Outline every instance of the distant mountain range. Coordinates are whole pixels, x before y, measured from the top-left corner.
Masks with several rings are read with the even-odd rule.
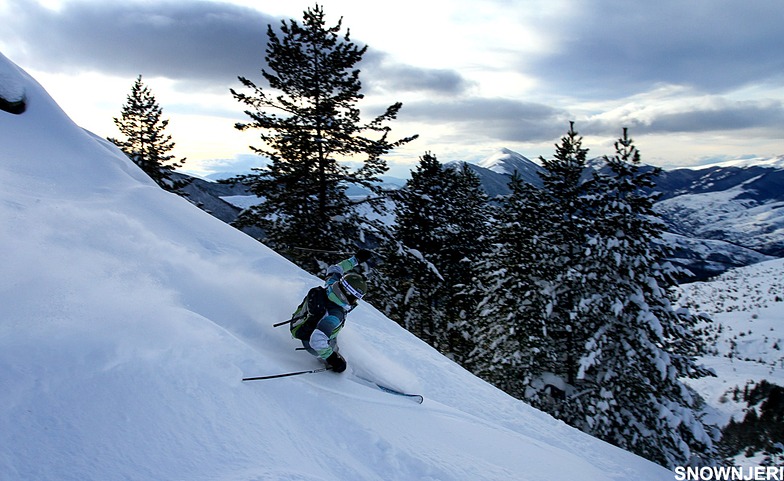
[[[664,240],[673,250],[672,261],[694,273],[690,280],[702,279],[720,274],[731,268],[748,265],[784,256],[784,155],[770,159],[746,159],[722,163],[702,168],[666,170],[658,177],[656,190],[662,194],[656,208],[669,228]],[[509,193],[508,182],[516,171],[524,181],[541,188],[541,166],[522,155],[508,149],[501,149],[477,163],[468,163],[469,167],[478,175],[485,190],[491,198]],[[192,202],[226,222],[232,221],[241,210],[237,197],[250,195],[246,188],[196,179],[185,189]],[[591,170],[602,169],[604,165],[600,158],[590,161],[585,176],[590,175]],[[388,187],[404,185],[405,179],[384,179]],[[446,163],[447,167],[458,167],[463,161]]]
[[[661,195],[656,208],[669,228],[665,241],[673,250],[671,261],[692,271],[693,279],[701,279],[717,275],[731,268],[748,265],[784,256],[784,200],[784,155],[771,159],[747,159],[727,162],[697,169],[664,170],[658,178],[656,189]],[[501,150],[476,164],[468,164],[479,176],[489,196],[502,195],[509,192],[506,184],[514,171],[532,185],[541,186],[539,175],[542,167],[518,153],[505,149]],[[585,175],[589,176],[592,170],[601,170],[606,166],[602,159],[589,160]]]

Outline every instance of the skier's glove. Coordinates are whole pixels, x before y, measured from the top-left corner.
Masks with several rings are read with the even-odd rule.
[[[354,256],[358,262],[360,264],[365,262],[370,259],[372,255],[371,251],[364,249],[360,249],[360,250],[356,252]]]
[[[344,358],[337,352],[333,352],[326,360],[327,364],[332,367],[332,370],[337,373],[340,373],[346,370],[347,364]]]

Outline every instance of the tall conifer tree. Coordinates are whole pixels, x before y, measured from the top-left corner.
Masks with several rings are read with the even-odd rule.
[[[362,237],[362,223],[345,190],[352,185],[363,187],[377,193],[381,192],[379,175],[388,170],[383,156],[394,148],[411,140],[416,136],[394,141],[387,140],[390,129],[385,123],[395,118],[402,105],[396,102],[379,116],[366,123],[362,122],[357,104],[362,98],[358,65],[367,49],[351,42],[348,30],[341,38],[342,18],[335,26],[327,27],[323,8],[318,5],[305,11],[302,24],[294,20],[282,21],[278,31],[268,25],[266,59],[269,70],[261,69],[268,86],[257,85],[243,76],[240,80],[249,93],[231,91],[235,98],[247,107],[248,122],[235,125],[240,130],[259,129],[262,145],[251,149],[270,160],[270,165],[238,180],[249,184],[262,202],[241,215],[240,224],[257,225],[266,230],[266,242],[311,271],[318,271],[320,258],[312,250],[351,250]],[[354,170],[339,162],[345,160],[359,163],[360,167]],[[372,198],[365,202],[378,209],[381,204]],[[292,246],[304,249],[291,251]]]
[[[512,395],[521,399],[529,399],[538,392],[532,386],[544,389],[543,372],[554,371],[557,358],[554,343],[549,335],[546,307],[548,303],[545,262],[549,245],[544,241],[551,228],[548,210],[542,209],[543,198],[541,192],[515,175],[509,185],[511,193],[501,198],[492,227],[491,245],[478,262],[477,287],[481,295],[475,316],[476,347],[469,357],[467,365],[472,371]]]
[[[581,357],[577,383],[580,395],[574,397],[567,422],[593,435],[671,468],[691,462],[693,457],[711,456],[712,437],[718,431],[699,420],[700,397],[682,383],[681,379],[708,376],[708,371],[696,364],[694,356],[701,352],[701,346],[691,329],[699,319],[685,311],[675,310],[670,301],[669,287],[674,283],[660,240],[664,224],[652,208],[657,196],[650,192],[659,169],[641,167],[639,152],[624,128],[623,135],[616,143],[616,156],[605,159],[609,173],[597,176],[598,189],[593,200],[597,217],[586,247],[584,260],[595,293],[584,316],[593,319],[592,328]]]
[[[446,302],[444,309],[446,323],[443,328],[445,339],[445,352],[460,364],[466,365],[475,345],[475,309],[482,296],[475,285],[477,276],[480,272],[479,261],[490,248],[490,223],[493,213],[486,194],[482,188],[479,176],[464,162],[455,167],[448,201],[449,209],[449,226],[446,230],[441,250],[437,254],[435,260],[447,282],[445,289]]]
[[[188,183],[184,181],[174,181],[171,176],[175,169],[183,165],[185,158],[174,161],[174,155],[170,154],[175,145],[171,136],[164,132],[170,120],[162,118],[162,110],[151,90],[142,81],[140,74],[133,85],[125,103],[122,108],[121,117],[112,119],[126,139],[120,140],[112,138],[107,139],[116,145],[135,163],[159,185],[167,190],[175,191]]]
[[[465,165],[455,168],[441,164],[433,154],[425,153],[405,186],[396,195],[394,238],[398,246],[385,251],[385,265],[381,268],[389,281],[388,299],[384,304],[389,315],[409,330],[448,356],[462,363],[473,348],[473,330],[470,326],[475,304],[478,300],[476,291],[471,288],[479,255],[486,249],[489,211],[487,200],[477,175]]]
[[[549,298],[546,305],[549,326],[548,331],[556,344],[557,352],[562,356],[561,364],[565,381],[571,385],[575,382],[578,370],[579,352],[585,340],[585,332],[590,329],[582,325],[584,321],[583,312],[586,306],[585,301],[592,295],[590,285],[586,283],[585,266],[582,261],[586,237],[591,228],[592,217],[588,214],[589,206],[587,200],[593,186],[582,177],[587,164],[588,149],[582,148],[582,139],[571,121],[569,130],[557,146],[553,159],[540,158],[545,171],[541,175],[543,182],[541,206],[550,219],[549,228],[544,234],[543,242],[548,246],[543,262],[547,270],[543,275],[544,291]]]
[[[397,266],[389,265],[388,269],[395,270],[390,274],[397,282],[396,289],[405,292],[402,305],[397,307],[402,325],[435,348],[443,348],[443,338],[440,328],[444,323],[444,302],[443,293],[446,282],[437,264],[433,262],[436,254],[443,246],[443,239],[448,223],[448,198],[453,172],[444,168],[435,156],[428,152],[420,157],[419,163],[404,187],[396,195],[394,238],[402,245],[402,251],[418,257],[418,261],[396,260]]]
[[[494,247],[486,262],[487,272],[481,279],[486,295],[480,307],[480,340],[476,352],[476,371],[496,385],[588,433],[669,467],[712,456],[711,444],[718,431],[699,420],[700,397],[681,382],[683,378],[710,374],[694,362],[702,349],[692,331],[699,318],[672,306],[668,290],[674,281],[672,267],[665,262],[661,239],[663,225],[652,208],[657,196],[650,193],[657,170],[640,166],[640,155],[626,131],[616,144],[617,154],[606,160],[608,174],[584,175],[586,150],[581,148],[581,140],[572,126],[557,148],[554,160],[545,161],[544,188],[540,193],[516,181],[511,184],[512,194],[501,204]]]
[[[570,405],[555,400],[552,394],[567,396],[576,384],[583,346],[591,332],[585,313],[593,293],[584,262],[585,242],[595,220],[590,214],[590,194],[594,186],[583,178],[587,162],[587,149],[582,147],[582,138],[571,123],[567,134],[561,138],[552,159],[539,158],[545,170],[540,175],[544,185],[538,191],[517,177],[510,185],[512,192],[501,204],[493,247],[484,262],[484,274],[480,277],[484,295],[478,315],[482,325],[475,362],[479,373],[516,395],[560,418],[565,418],[570,412]]]

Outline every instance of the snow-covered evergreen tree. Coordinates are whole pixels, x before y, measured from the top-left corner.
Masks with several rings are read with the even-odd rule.
[[[545,169],[541,192],[515,179],[510,185],[513,193],[501,202],[493,248],[481,265],[484,273],[479,277],[484,297],[479,307],[479,338],[470,367],[480,375],[514,395],[591,434],[669,467],[691,462],[695,457],[711,457],[711,441],[718,431],[699,420],[700,398],[682,383],[682,378],[706,375],[706,371],[695,364],[694,357],[701,349],[691,330],[699,319],[687,312],[673,309],[668,290],[674,280],[672,265],[663,262],[665,255],[660,241],[663,225],[652,209],[656,196],[650,192],[657,170],[641,167],[640,156],[626,132],[616,144],[617,156],[605,159],[609,173],[592,177],[585,176],[587,150],[573,125],[557,147],[553,160],[541,159]]]
[[[481,375],[511,393],[557,416],[563,415],[564,403],[556,402],[576,380],[581,349],[586,336],[581,315],[585,307],[581,300],[589,295],[581,261],[585,234],[589,228],[586,212],[590,208],[587,199],[592,184],[583,181],[582,177],[586,164],[587,149],[582,148],[582,139],[572,125],[557,147],[554,159],[539,158],[544,168],[542,190],[537,190],[516,177],[510,185],[513,194],[502,201],[495,232],[493,247],[481,266],[480,284],[484,294],[478,315],[480,327],[477,331],[480,337],[471,366]]]
[[[589,334],[579,361],[579,371],[573,385],[576,390],[561,414],[566,421],[586,432],[669,467],[688,463],[692,457],[709,454],[715,430],[704,425],[697,415],[701,400],[681,382],[681,378],[705,375],[706,371],[695,364],[694,356],[679,346],[696,341],[689,328],[697,319],[686,312],[674,310],[668,296],[669,278],[660,241],[663,225],[652,209],[657,195],[649,193],[658,170],[641,168],[639,152],[624,128],[623,137],[616,142],[616,156],[605,159],[610,173],[597,176],[597,188],[592,199],[595,217],[581,261],[595,296],[585,300],[584,318],[591,319]]]
[[[443,279],[435,266],[425,258],[421,252],[406,246],[394,237],[383,238],[380,245],[374,250],[382,260],[370,274],[370,281],[374,287],[369,296],[369,301],[391,319],[422,340],[435,347],[440,346],[436,328],[442,323],[442,317],[438,310],[438,299],[437,295],[443,284]]]
[[[466,324],[473,313],[477,297],[468,287],[474,276],[475,262],[487,243],[487,225],[489,206],[477,175],[466,166],[458,168],[445,168],[432,153],[426,153],[421,158],[409,181],[396,195],[396,221],[394,236],[399,245],[385,251],[385,265],[382,269],[392,282],[389,298],[384,304],[389,315],[418,336],[460,363],[473,348],[473,332],[466,332]]]
[[[450,191],[448,224],[440,251],[433,258],[447,282],[444,295],[448,300],[444,306],[446,325],[444,326],[446,347],[443,351],[459,363],[465,364],[474,347],[475,330],[474,317],[476,306],[480,300],[480,295],[473,282],[479,272],[478,261],[489,249],[489,231],[492,211],[478,175],[464,162],[454,169]]]
[[[141,74],[139,75],[133,85],[125,103],[122,108],[121,117],[113,119],[116,126],[125,137],[124,139],[107,139],[118,146],[124,153],[159,185],[166,190],[175,191],[188,183],[183,181],[174,181],[171,176],[176,168],[182,167],[185,159],[175,160],[171,152],[175,145],[171,136],[164,132],[170,121],[162,118],[162,110],[150,88],[143,83]]]
[[[588,200],[593,187],[593,183],[582,178],[586,166],[588,149],[582,148],[582,138],[571,123],[567,133],[556,146],[555,156],[551,159],[539,158],[545,170],[541,175],[543,182],[540,209],[550,218],[542,242],[548,247],[543,252],[543,267],[542,291],[546,305],[548,334],[553,340],[555,349],[561,358],[559,362],[563,380],[573,385],[577,376],[580,353],[590,327],[585,324],[590,321],[585,316],[587,304],[595,294],[589,280],[583,260],[586,236],[591,229],[595,217],[589,213],[591,206]]]
[[[445,169],[435,156],[428,152],[420,157],[419,163],[404,187],[396,193],[394,237],[400,244],[400,253],[412,254],[415,260],[387,257],[388,273],[396,283],[396,291],[403,293],[402,304],[396,305],[393,318],[410,331],[436,348],[443,347],[440,328],[444,323],[443,303],[442,294],[446,281],[432,260],[434,256],[442,246],[448,218],[448,193],[453,173]]]
[[[548,334],[546,310],[544,259],[548,247],[543,241],[549,229],[547,212],[540,210],[541,192],[515,175],[510,183],[511,194],[500,199],[492,229],[491,245],[478,263],[476,288],[481,296],[474,322],[476,345],[466,364],[472,371],[515,397],[525,400],[536,393],[529,387],[540,382],[543,373],[549,371],[556,360],[553,341]]]
[[[231,92],[235,98],[246,106],[250,122],[236,124],[239,130],[259,129],[262,145],[251,149],[272,161],[269,165],[237,180],[249,184],[261,200],[260,204],[241,213],[239,225],[258,225],[266,231],[265,243],[312,271],[320,270],[323,262],[332,262],[315,252],[321,250],[335,251],[352,250],[362,239],[364,222],[356,212],[355,203],[345,193],[350,185],[363,187],[377,194],[381,193],[379,176],[388,169],[383,155],[416,137],[390,141],[387,137],[391,128],[385,124],[395,118],[402,104],[396,103],[387,108],[384,113],[364,124],[357,103],[363,98],[357,65],[368,49],[352,43],[348,30],[341,38],[342,20],[332,27],[327,27],[323,8],[317,5],[306,10],[301,24],[294,20],[281,22],[279,33],[269,25],[266,59],[269,70],[263,69],[262,74],[269,86],[260,86],[244,77],[239,80],[250,93]],[[372,196],[364,201],[378,210],[382,207],[377,197]],[[350,169],[342,160],[350,160],[361,165],[356,169]]]

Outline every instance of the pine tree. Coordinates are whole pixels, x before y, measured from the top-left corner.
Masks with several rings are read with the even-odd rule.
[[[475,346],[475,323],[474,314],[481,297],[475,284],[479,271],[478,262],[490,248],[490,221],[492,217],[492,210],[478,176],[464,161],[454,171],[450,193],[447,200],[449,208],[448,226],[441,249],[433,259],[446,279],[445,296],[448,300],[444,309],[445,323],[443,330],[445,345],[444,351],[458,363],[465,365]]]
[[[586,238],[592,227],[588,200],[593,184],[582,178],[587,162],[588,149],[582,148],[582,138],[574,128],[574,123],[570,122],[570,129],[557,145],[553,159],[539,158],[545,170],[540,175],[543,181],[541,209],[548,218],[548,230],[543,233],[542,243],[548,247],[543,253],[542,292],[546,298],[546,310],[549,336],[554,340],[557,352],[562,356],[561,363],[564,380],[571,385],[575,383],[578,370],[579,352],[585,340],[585,332],[590,332],[590,327],[584,325],[586,321],[583,314],[593,292],[587,281],[586,267],[582,261],[585,251]]]
[[[513,395],[518,396],[558,417],[564,417],[565,404],[554,401],[553,394],[562,395],[576,382],[581,346],[588,337],[581,316],[585,306],[581,301],[588,295],[582,260],[584,240],[590,227],[586,215],[589,205],[586,199],[593,185],[582,178],[588,150],[582,147],[582,139],[571,122],[569,131],[556,146],[554,159],[539,158],[545,170],[540,175],[543,181],[543,189],[537,190],[516,177],[510,185],[512,192],[501,204],[492,248],[480,267],[484,273],[479,280],[484,297],[479,306],[479,337],[471,367],[482,376]]]
[[[652,208],[657,196],[651,192],[658,169],[641,168],[639,152],[624,128],[623,137],[616,142],[616,156],[605,159],[610,173],[596,176],[596,188],[589,200],[593,217],[581,262],[591,296],[583,299],[582,329],[588,329],[574,385],[579,393],[571,398],[562,413],[562,419],[584,431],[668,467],[690,463],[692,457],[710,454],[715,429],[702,424],[697,414],[702,400],[682,383],[681,378],[705,376],[706,371],[694,363],[695,338],[688,328],[696,322],[696,317],[672,307],[667,289],[671,283],[660,241],[663,224]]]
[[[552,160],[544,160],[543,189],[538,192],[516,180],[511,185],[513,193],[500,204],[494,246],[483,265],[485,272],[480,278],[484,296],[478,316],[480,337],[473,365],[475,371],[501,388],[582,430],[669,467],[713,456],[711,445],[717,429],[703,424],[698,415],[702,400],[682,382],[683,378],[710,374],[694,362],[703,349],[691,330],[700,319],[686,311],[674,309],[669,292],[675,278],[672,266],[664,261],[665,255],[660,239],[664,225],[652,209],[657,196],[650,193],[659,170],[640,167],[640,155],[626,131],[616,144],[617,156],[605,159],[609,173],[589,178],[585,173],[587,151],[572,124]]]
[[[397,194],[396,213],[396,237],[409,247],[426,254],[434,254],[442,245],[442,241],[448,221],[448,203],[447,198],[453,178],[453,171],[444,168],[443,164],[433,154],[426,152],[420,159],[416,169],[411,172],[411,177]]]
[[[476,292],[471,287],[478,257],[487,246],[488,203],[477,175],[465,165],[458,168],[446,167],[432,153],[425,153],[403,189],[396,193],[394,244],[384,252],[385,264],[380,268],[388,280],[387,299],[382,303],[387,314],[416,335],[461,364],[473,348],[473,329],[468,329],[477,299]]]
[[[536,394],[536,390],[528,387],[534,385],[543,390],[542,373],[552,370],[556,360],[554,344],[548,333],[546,311],[547,295],[542,289],[546,287],[544,261],[548,247],[543,241],[550,228],[547,212],[541,209],[542,193],[515,174],[509,184],[511,193],[500,199],[492,228],[491,246],[483,255],[477,265],[477,289],[481,297],[475,315],[476,345],[467,362],[468,369],[519,399],[527,399]]]
[[[438,294],[442,287],[444,280],[435,266],[424,257],[421,252],[406,246],[395,238],[390,236],[384,239],[374,251],[378,254],[377,258],[384,260],[368,275],[374,288],[371,294],[370,302],[388,317],[422,340],[439,349],[441,337],[436,331],[442,320],[438,310],[439,302]]]
[[[417,261],[406,260],[400,257],[387,259],[396,264],[387,266],[390,277],[396,280],[396,290],[406,293],[402,296],[403,304],[397,306],[397,320],[407,329],[437,349],[444,348],[440,327],[444,325],[444,286],[448,283],[433,260],[436,254],[443,246],[443,239],[448,222],[447,201],[453,172],[444,168],[435,156],[428,152],[420,157],[419,163],[404,187],[396,195],[394,237],[401,245],[400,252],[412,254]]]
[[[170,135],[164,132],[169,123],[168,119],[162,119],[162,109],[157,102],[153,93],[142,81],[140,74],[133,85],[122,110],[121,117],[113,119],[119,130],[125,136],[125,140],[107,139],[116,145],[135,163],[159,185],[166,190],[175,191],[187,185],[187,181],[176,181],[172,180],[172,174],[176,168],[182,167],[185,158],[173,162],[174,155],[170,154],[175,145]]]
[[[348,30],[341,39],[342,19],[334,27],[326,27],[324,9],[318,5],[305,11],[302,25],[294,20],[280,22],[280,34],[270,25],[267,30],[266,60],[270,70],[262,69],[262,74],[269,87],[259,86],[247,78],[238,77],[250,94],[230,90],[234,97],[246,106],[250,122],[235,125],[240,130],[259,129],[262,146],[250,148],[270,160],[271,164],[237,180],[248,184],[261,199],[261,204],[244,212],[240,218],[240,225],[258,225],[266,231],[265,242],[276,250],[284,251],[302,266],[314,271],[320,268],[318,256],[307,250],[290,251],[291,247],[336,251],[352,249],[362,236],[362,222],[345,190],[353,184],[381,195],[379,175],[388,169],[382,157],[396,147],[413,140],[416,136],[394,141],[387,140],[390,129],[385,123],[395,118],[402,105],[395,102],[384,113],[367,123],[362,123],[357,103],[363,98],[357,66],[368,47],[359,47],[351,41]],[[371,196],[365,202],[375,209],[382,208],[378,198]],[[350,160],[362,166],[352,170],[338,161]]]

